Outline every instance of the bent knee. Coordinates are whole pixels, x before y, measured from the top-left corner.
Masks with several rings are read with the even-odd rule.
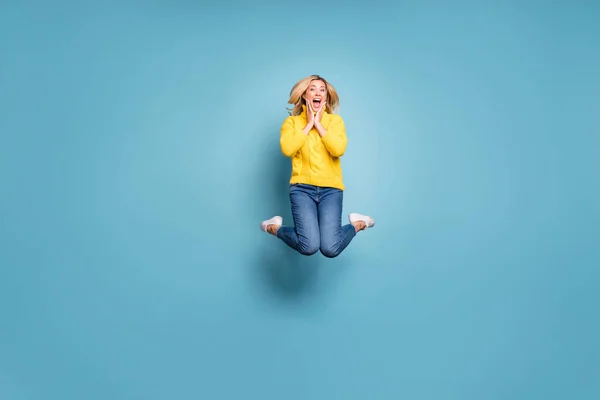
[[[309,243],[300,246],[299,251],[302,255],[306,255],[308,256],[316,254],[319,250],[319,244],[317,243]]]
[[[328,258],[333,258],[337,257],[340,253],[340,252],[337,247],[329,246],[321,246],[320,251],[322,255]]]

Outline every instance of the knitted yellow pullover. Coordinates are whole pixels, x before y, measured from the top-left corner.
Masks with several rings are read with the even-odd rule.
[[[314,127],[307,135],[302,130],[307,124],[306,109],[303,105],[303,113],[297,116],[288,116],[283,123],[280,132],[280,146],[284,155],[291,158],[292,170],[290,184],[301,183],[323,187],[331,187],[344,190],[340,157],[345,153],[347,140],[343,119],[338,114],[330,114],[324,111],[321,120],[321,124],[327,132],[322,138]]]

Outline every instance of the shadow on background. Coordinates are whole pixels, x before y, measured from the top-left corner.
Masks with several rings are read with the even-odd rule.
[[[320,253],[310,256],[305,256],[298,253],[278,238],[270,237],[265,240],[257,253],[259,277],[269,293],[283,300],[298,301],[307,297],[307,295],[314,292],[318,276],[318,269],[322,262]],[[264,150],[265,159],[269,160],[262,166],[266,183],[261,194],[261,198],[265,209],[269,210],[267,216],[278,215],[282,216],[284,225],[293,227],[293,221],[289,196],[289,181],[291,173],[291,161],[281,153],[278,140],[273,140]],[[280,136],[278,130],[274,137]]]

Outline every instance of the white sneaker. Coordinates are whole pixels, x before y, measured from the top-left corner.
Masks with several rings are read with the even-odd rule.
[[[282,226],[283,221],[281,216],[275,216],[271,218],[262,222],[261,223],[260,227],[262,231],[267,232],[267,227],[272,224],[274,224],[278,226]]]
[[[366,226],[366,228],[370,228],[374,226],[375,222],[371,217],[357,213],[350,213],[348,216],[351,223],[358,221],[360,221],[365,222]]]

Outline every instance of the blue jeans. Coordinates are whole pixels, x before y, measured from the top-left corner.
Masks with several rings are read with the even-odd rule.
[[[291,184],[289,193],[291,204],[291,209],[295,227],[281,226],[277,232],[277,236],[292,248],[304,255],[312,255],[320,250],[323,255],[330,258],[338,256],[348,245],[356,235],[356,230],[352,224],[341,225],[343,191],[337,188],[321,187],[303,184]]]

